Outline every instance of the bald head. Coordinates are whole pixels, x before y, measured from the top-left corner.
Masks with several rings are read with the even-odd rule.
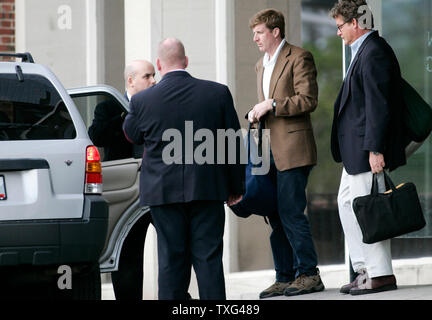
[[[175,38],[168,38],[159,43],[157,66],[162,75],[170,71],[177,69],[185,69],[188,64],[188,59],[185,54],[185,50],[184,46],[181,41]]]
[[[138,92],[148,88],[156,83],[155,78],[155,71],[154,67],[152,63],[146,60],[135,60],[128,64],[125,68],[124,74],[126,86],[126,89],[131,96]]]

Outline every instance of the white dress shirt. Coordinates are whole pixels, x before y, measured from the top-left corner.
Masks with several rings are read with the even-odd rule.
[[[277,49],[275,53],[271,59],[269,59],[269,54],[265,53],[263,61],[264,72],[263,75],[263,91],[265,99],[265,100],[269,99],[270,83],[272,75],[277,59],[282,48],[286,41],[283,39]]]
[[[358,52],[358,51],[363,43],[370,34],[374,32],[374,30],[371,30],[371,31],[365,34],[359,38],[353,43],[350,45],[351,51],[351,60],[350,65],[347,72],[348,73],[355,58]]]

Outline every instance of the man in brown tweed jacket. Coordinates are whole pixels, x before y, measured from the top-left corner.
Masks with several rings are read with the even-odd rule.
[[[289,44],[285,39],[285,24],[283,14],[273,9],[265,9],[251,18],[250,26],[253,31],[254,41],[265,55],[256,63],[258,98],[259,102],[248,114],[249,122],[265,121],[265,128],[270,129],[271,163],[274,173],[274,182],[277,187],[278,213],[269,217],[272,233],[270,238],[276,273],[276,282],[260,294],[260,299],[284,294],[288,296],[315,292],[325,290],[317,266],[317,258],[308,220],[304,213],[307,201],[305,190],[310,172],[317,161],[316,146],[310,116],[317,106],[318,88],[316,80],[317,73],[312,55],[303,49]]]

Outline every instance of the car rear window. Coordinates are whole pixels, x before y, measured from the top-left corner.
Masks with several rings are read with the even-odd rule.
[[[16,74],[0,74],[0,141],[25,140],[41,140],[74,139],[76,136],[76,131],[68,111],[63,101],[54,86],[45,78],[39,75],[24,74],[23,81],[19,81]]]

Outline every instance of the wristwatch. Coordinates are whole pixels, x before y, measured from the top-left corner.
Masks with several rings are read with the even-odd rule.
[[[272,106],[273,110],[273,114],[276,114],[276,101],[277,100],[273,99]]]

